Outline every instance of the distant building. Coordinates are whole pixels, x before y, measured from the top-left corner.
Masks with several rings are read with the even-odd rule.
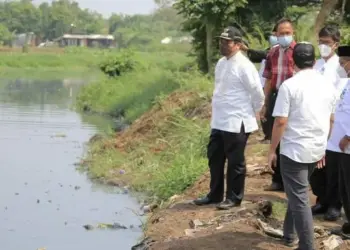
[[[179,43],[190,43],[193,39],[193,37],[187,36],[184,36],[175,38],[169,37],[165,37],[165,38],[161,40],[161,44]]]
[[[106,48],[111,47],[115,47],[115,40],[113,36],[111,35],[101,35],[99,34],[89,35],[67,34],[64,34],[64,35],[56,39],[55,38],[55,42],[58,42],[59,46],[62,47],[70,46],[89,47],[104,47]]]

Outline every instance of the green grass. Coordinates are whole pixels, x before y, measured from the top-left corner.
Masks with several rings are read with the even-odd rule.
[[[128,122],[132,122],[145,112],[150,109],[156,101],[158,97],[166,95],[180,88],[184,83],[183,75],[189,76],[182,72],[187,65],[191,63],[190,59],[185,54],[170,52],[149,53],[143,52],[135,53],[134,59],[137,63],[136,69],[117,78],[110,78],[106,77],[102,80],[86,86],[82,90],[77,101],[77,106],[81,109],[87,109],[96,112],[109,114],[113,116],[124,116]]]
[[[126,148],[126,152],[117,151],[114,147],[105,147],[111,140],[97,142],[92,144],[90,150],[88,158],[88,171],[91,177],[95,178],[125,182],[137,191],[141,191],[146,194],[156,198],[157,201],[165,200],[175,194],[179,194],[192,184],[200,176],[207,170],[206,146],[209,130],[209,121],[206,119],[202,119],[194,117],[186,117],[185,113],[189,110],[202,105],[208,104],[209,100],[208,95],[208,88],[210,81],[199,74],[182,73],[183,77],[178,76],[179,87],[184,95],[188,94],[187,89],[197,90],[190,97],[188,101],[181,107],[174,105],[170,107],[167,99],[159,96],[153,104],[164,115],[149,121],[145,125],[150,126],[149,130],[145,132],[145,138],[139,140],[138,134],[134,134],[136,142],[134,142]],[[183,81],[191,75],[192,77],[191,84],[185,85]],[[125,170],[125,174],[119,174],[119,170]]]
[[[274,203],[273,201],[273,211],[272,216],[277,219],[280,220],[284,220],[287,208],[287,206],[286,202],[279,202],[275,201]]]

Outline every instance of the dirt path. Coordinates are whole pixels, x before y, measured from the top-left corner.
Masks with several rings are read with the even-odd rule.
[[[182,195],[174,196],[171,200],[171,205],[154,213],[150,218],[150,221],[145,234],[157,242],[150,248],[155,250],[198,249],[202,250],[217,249],[254,249],[258,250],[263,249],[292,249],[282,245],[280,241],[271,237],[267,237],[256,225],[256,216],[252,215],[238,216],[233,216],[234,211],[222,212],[216,210],[214,206],[197,207],[189,202],[193,199],[203,195],[208,191],[210,177],[207,173]],[[283,204],[286,200],[285,194],[277,192],[266,192],[262,189],[270,183],[270,174],[261,175],[257,172],[265,166],[267,145],[260,144],[256,143],[257,138],[256,136],[251,139],[247,148],[248,177],[246,184],[246,189],[245,204],[254,203],[260,200],[280,201],[279,204]],[[343,222],[333,223],[326,223],[316,217],[315,224],[327,228],[331,228],[339,226]],[[198,220],[207,225],[199,230],[191,230],[189,225],[191,220]],[[283,210],[282,214],[275,226],[282,226]],[[310,191],[311,204],[315,203],[315,199]],[[350,249],[350,245],[348,245],[340,249]],[[317,249],[321,249],[319,240]]]

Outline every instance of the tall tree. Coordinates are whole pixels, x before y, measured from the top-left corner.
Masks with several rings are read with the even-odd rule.
[[[187,0],[178,0],[174,3],[174,7],[183,15],[186,20],[183,27],[185,31],[191,32],[194,39],[193,42],[193,47],[196,53],[199,66],[203,72],[211,72],[213,63],[213,44],[217,43],[213,39],[215,34],[219,33],[225,26],[234,21],[235,12],[237,8],[245,6],[247,4],[247,0],[195,0],[191,1]]]
[[[332,13],[339,1],[340,0],[323,0],[323,2],[320,10],[318,15],[317,16],[314,30],[316,34],[317,34],[325,23],[329,15]]]

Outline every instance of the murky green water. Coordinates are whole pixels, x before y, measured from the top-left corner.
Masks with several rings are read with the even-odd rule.
[[[94,184],[83,174],[77,171],[74,164],[80,160],[84,152],[84,145],[98,130],[104,130],[110,126],[110,122],[101,117],[91,116],[83,116],[69,109],[81,85],[79,81],[32,82],[20,80],[14,81],[7,81],[1,80],[0,87],[0,217],[0,249],[7,250],[35,250],[42,247],[48,250],[91,250],[108,249],[129,250],[141,235],[140,220],[133,211],[138,211],[139,207],[136,200],[126,194],[120,194],[120,190],[108,188]],[[95,225],[99,223],[116,223],[124,224],[129,229],[113,230],[105,230],[97,229],[88,231],[82,227],[86,224]]]

